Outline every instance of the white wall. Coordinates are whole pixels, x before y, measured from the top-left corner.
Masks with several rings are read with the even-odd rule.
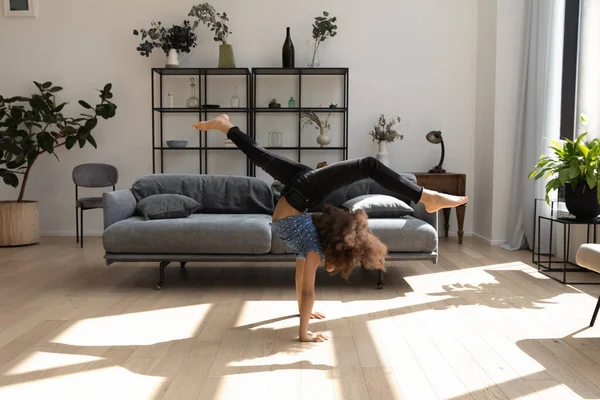
[[[477,40],[477,61],[475,147],[474,166],[474,193],[476,200],[473,204],[473,213],[474,217],[473,232],[486,239],[491,238],[492,226],[492,215],[490,211],[493,204],[493,184],[495,105],[496,48],[497,0],[479,2],[478,7]]]
[[[521,0],[479,1],[478,14],[477,79],[476,91],[477,95],[475,149],[475,194],[477,199],[474,212],[474,233],[494,244],[500,244],[506,241],[509,209],[509,198],[511,191],[515,143],[519,120],[519,98],[522,87],[521,71],[524,57],[525,11],[525,3]]]
[[[366,4],[341,0],[288,2],[269,0],[246,2],[223,0],[211,2],[219,10],[226,11],[230,17],[231,39],[238,66],[279,66],[286,25],[290,26],[299,65],[307,60],[307,45],[313,17],[326,10],[339,18],[339,35],[323,45],[320,58],[323,66],[346,66],[350,68],[350,157],[375,155],[378,149],[367,133],[379,113],[398,114],[403,118],[405,139],[390,146],[391,166],[398,171],[426,171],[438,162],[439,147],[427,143],[423,135],[437,128],[443,132],[447,148],[445,169],[467,174],[467,191],[475,205],[473,149],[475,141],[475,105],[477,30],[477,2],[473,0],[448,1],[442,0],[408,1],[382,0]],[[72,234],[74,230],[72,168],[82,162],[105,162],[115,164],[121,172],[120,188],[129,187],[136,178],[151,172],[150,68],[164,65],[164,56],[157,54],[147,59],[135,51],[139,39],[132,35],[132,29],[148,26],[151,19],[159,19],[165,24],[183,21],[194,2],[182,0],[169,1],[143,0],[88,2],[72,0],[40,1],[40,15],[34,19],[12,19],[0,17],[0,91],[2,95],[32,93],[32,80],[50,80],[65,87],[61,99],[75,103],[79,99],[94,101],[95,89],[107,82],[113,82],[114,102],[119,106],[115,120],[101,121],[95,133],[99,149],[85,148],[59,152],[60,162],[47,156],[39,160],[33,169],[26,197],[41,200],[41,228],[44,233]],[[200,38],[197,48],[182,62],[182,66],[216,66],[218,50],[207,30],[202,25],[197,32]],[[86,231],[98,233],[102,230],[101,211],[87,213]],[[182,119],[181,135],[194,139],[188,125],[192,120]],[[15,198],[16,191],[0,186],[0,199]],[[472,232],[472,207],[468,207],[464,231]],[[228,84],[224,99],[230,98],[232,84]],[[455,233],[456,225],[453,213],[451,231]],[[277,82],[271,88],[282,89]],[[74,106],[66,111],[80,111]]]

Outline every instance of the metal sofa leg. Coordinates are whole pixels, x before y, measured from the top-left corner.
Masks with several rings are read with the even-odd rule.
[[[377,290],[379,290],[383,289],[384,282],[383,281],[383,271],[379,269],[378,274]]]
[[[597,317],[598,312],[600,308],[600,296],[599,296],[597,304],[591,320],[590,327],[591,327],[594,325],[596,317]]]
[[[160,263],[159,268],[159,275],[160,273],[159,281],[156,286],[156,290],[162,290],[164,283],[164,269],[171,263],[167,261],[164,261]]]

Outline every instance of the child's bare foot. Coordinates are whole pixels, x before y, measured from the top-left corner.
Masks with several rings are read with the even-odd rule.
[[[444,208],[452,208],[460,206],[465,204],[469,201],[467,196],[455,196],[424,189],[422,194],[421,201],[424,205],[425,209],[428,213],[432,213]]]
[[[305,342],[323,342],[328,340],[329,338],[328,336],[321,332],[317,333],[313,333],[309,331],[299,337],[300,341]]]
[[[229,120],[229,116],[223,114],[212,120],[196,122],[192,127],[199,130],[207,131],[213,129],[219,130],[226,134],[233,126]]]

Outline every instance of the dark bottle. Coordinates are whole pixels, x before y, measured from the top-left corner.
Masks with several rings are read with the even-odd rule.
[[[295,53],[294,46],[291,39],[290,32],[290,28],[288,27],[286,28],[287,32],[286,38],[282,50],[282,68],[295,68]]]

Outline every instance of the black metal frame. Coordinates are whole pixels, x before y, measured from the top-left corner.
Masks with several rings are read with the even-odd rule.
[[[93,209],[97,209],[102,207],[83,207],[79,206],[78,201],[79,200],[78,193],[78,189],[79,185],[75,184],[75,193],[76,215],[76,239],[77,243],[80,243],[80,247],[83,248],[83,211]],[[112,185],[114,191],[115,191],[116,185]]]
[[[600,297],[599,295],[598,301],[596,305],[595,310],[594,312],[590,323],[590,327],[592,327],[594,324],[598,313],[600,308]]]
[[[575,124],[578,119],[575,115],[577,94],[579,43],[580,33],[581,0],[566,0],[565,5],[564,34],[563,39],[562,73],[561,92],[561,110],[560,137],[564,139],[574,139],[575,135]]]
[[[254,140],[258,141],[256,134],[256,123],[258,114],[269,113],[277,113],[298,114],[298,146],[288,147],[272,147],[264,146],[265,148],[273,151],[280,150],[296,150],[298,159],[297,162],[302,162],[302,151],[341,151],[343,160],[348,160],[349,108],[349,68],[281,68],[260,67],[256,68],[252,68],[252,86],[253,90],[252,103],[252,127],[251,134]],[[341,147],[302,147],[301,112],[308,111],[328,113],[343,113],[343,142]],[[320,107],[302,107],[302,80],[303,76],[342,76],[344,79],[344,91],[343,95],[344,103],[341,107],[336,108]],[[298,79],[298,100],[295,108],[279,108],[257,107],[257,76],[296,76]],[[252,163],[251,176],[256,176],[256,166]]]
[[[208,119],[208,114],[221,113],[246,113],[246,124],[249,130],[251,125],[251,77],[249,68],[152,68],[151,76],[152,100],[152,167],[153,173],[164,173],[164,151],[198,151],[199,159],[198,169],[200,174],[208,172],[208,150],[225,151],[237,150],[237,147],[215,146],[208,146],[208,131],[199,131],[199,146],[195,147],[175,148],[166,147],[164,143],[163,130],[163,114],[197,113],[199,120]],[[210,109],[202,106],[208,104],[208,76],[246,76],[246,107],[233,108],[229,107],[225,108]],[[163,76],[184,76],[197,77],[199,108],[165,108],[163,104]],[[158,103],[159,107],[155,106],[156,99],[155,80],[158,75],[159,82],[159,91],[160,99]],[[160,129],[158,133],[160,145],[156,143],[157,136],[156,117],[155,113],[159,113],[159,125]],[[246,173],[250,176],[250,162],[246,156]],[[157,168],[156,153],[160,152],[160,168]]]
[[[592,273],[597,274],[596,272],[589,270],[569,261],[570,249],[571,225],[587,225],[587,236],[586,243],[590,243],[590,226],[594,226],[593,239],[593,243],[597,243],[597,231],[596,226],[600,224],[600,218],[586,221],[579,221],[574,219],[542,216],[538,216],[537,239],[538,245],[537,260],[533,262],[537,265],[539,272],[552,279],[564,284],[600,284],[600,280],[597,282],[579,282],[567,281],[567,272]],[[553,227],[553,223],[558,223],[563,224],[563,261],[553,261],[552,245]],[[541,220],[546,220],[550,222],[550,235],[548,260],[544,262],[541,260],[541,256],[539,243],[541,243]],[[562,271],[563,276],[561,281],[550,273],[559,271]],[[552,264],[562,264],[562,268],[552,268]],[[567,265],[570,265],[576,268],[568,268]]]

